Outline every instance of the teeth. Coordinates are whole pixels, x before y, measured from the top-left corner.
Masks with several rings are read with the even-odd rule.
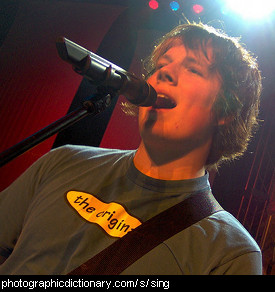
[[[163,108],[170,109],[175,107],[176,105],[176,103],[171,98],[166,96],[163,94],[158,94],[157,97],[157,99],[154,106],[156,108]]]
[[[162,94],[157,94],[157,97],[161,98],[170,99],[168,97]]]

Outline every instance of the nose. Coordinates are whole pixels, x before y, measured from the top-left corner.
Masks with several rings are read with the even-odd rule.
[[[171,85],[177,85],[177,70],[174,65],[173,67],[172,64],[170,64],[165,66],[160,69],[159,70],[157,76],[157,81],[160,82],[166,82],[170,84]]]

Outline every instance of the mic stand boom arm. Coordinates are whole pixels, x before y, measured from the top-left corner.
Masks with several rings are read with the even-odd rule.
[[[83,107],[72,112],[29,137],[1,153],[0,154],[0,167],[4,165],[13,159],[22,154],[34,146],[71,125],[90,114],[95,115],[101,112],[111,104],[111,99],[116,96],[126,93],[129,101],[137,105],[148,106],[152,105],[152,100],[156,98],[155,90],[144,81],[143,82],[123,69],[63,37],[57,38],[56,47],[60,58],[72,65],[75,72],[82,75],[95,85],[97,86],[97,93],[88,100],[83,103]]]
[[[123,82],[123,75],[125,71],[121,68],[109,62],[63,37],[57,38],[56,46],[59,56],[63,60],[73,65],[73,69],[78,73],[84,75],[86,71],[89,71],[92,62],[92,58],[96,62],[98,71],[101,73],[101,79],[93,82],[97,87],[97,93],[93,95],[90,99],[84,102],[82,108],[76,110],[70,113],[32,135],[6,150],[0,153],[0,168],[18,156],[22,154],[48,138],[61,131],[85,117],[89,115],[93,116],[105,110],[111,103],[111,99],[119,94],[119,90],[112,88],[106,84],[106,80],[113,81],[121,80]]]
[[[1,153],[0,154],[0,168],[18,156],[22,154],[48,138],[61,131],[78,121],[85,117],[89,115],[95,116],[103,111],[111,104],[111,100],[114,96],[114,94],[105,92],[98,89],[98,93],[94,95],[88,100],[84,102],[82,107],[68,114],[60,119],[56,121],[32,135],[15,145]]]

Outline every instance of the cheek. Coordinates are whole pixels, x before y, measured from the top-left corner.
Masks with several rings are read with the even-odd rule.
[[[171,128],[176,130],[174,131],[185,132],[196,132],[200,130],[198,129],[202,129],[211,127],[212,123],[212,111],[210,106],[206,108],[206,107],[193,104],[189,104],[180,109],[176,114],[175,112],[172,119],[171,117]]]

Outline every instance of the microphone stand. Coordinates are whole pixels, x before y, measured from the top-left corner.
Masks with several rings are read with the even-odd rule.
[[[0,153],[0,168],[18,156],[22,154],[48,138],[61,131],[85,117],[89,115],[94,116],[102,112],[111,104],[111,99],[118,94],[115,92],[107,91],[106,89],[98,87],[98,92],[92,96],[89,100],[84,101],[82,107],[70,113],[58,120],[49,125],[25,139],[8,149]]]
[[[74,71],[88,78],[93,84],[97,85],[97,92],[88,100],[84,102],[81,108],[74,111],[39,131],[15,145],[1,153],[0,154],[0,167],[4,165],[15,158],[48,138],[73,124],[88,115],[94,116],[105,110],[111,103],[111,99],[118,96],[120,89],[124,86],[126,86],[128,91],[132,92],[136,90],[135,86],[127,85],[127,72],[123,69],[78,45],[63,37],[59,37],[56,43],[58,53],[61,59],[73,65]],[[132,82],[137,80],[132,76]]]

